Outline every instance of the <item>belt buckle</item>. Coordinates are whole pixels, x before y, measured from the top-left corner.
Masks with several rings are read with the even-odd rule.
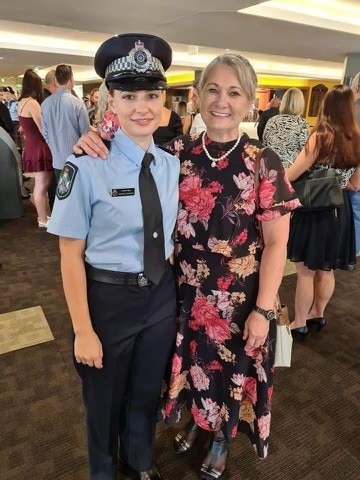
[[[149,285],[149,283],[150,283],[148,279],[143,273],[139,273],[137,277],[137,282],[139,287],[143,287]]]

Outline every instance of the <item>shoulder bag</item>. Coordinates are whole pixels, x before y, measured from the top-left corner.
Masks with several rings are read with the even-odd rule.
[[[343,195],[341,187],[340,176],[334,168],[320,168],[307,171],[291,184],[292,185],[302,205],[303,206],[298,208],[302,211],[308,210],[306,211],[328,210],[338,208],[343,206]]]

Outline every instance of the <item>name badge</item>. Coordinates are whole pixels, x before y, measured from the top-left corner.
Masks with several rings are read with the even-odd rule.
[[[121,189],[119,188],[115,188],[111,190],[111,196],[114,197],[130,196],[134,196],[135,194],[135,188],[125,188]]]

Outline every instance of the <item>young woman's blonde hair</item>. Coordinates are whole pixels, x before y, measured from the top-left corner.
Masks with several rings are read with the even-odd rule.
[[[100,86],[98,90],[99,90],[98,109],[97,114],[100,119],[101,120],[104,116],[105,113],[108,109],[108,97],[109,91],[105,83],[105,81],[103,81]]]
[[[280,114],[295,115],[301,115],[304,111],[305,103],[303,94],[301,90],[297,88],[289,88],[285,93],[283,97],[279,108]]]
[[[202,91],[207,82],[209,77],[215,68],[220,65],[225,65],[232,68],[237,76],[242,89],[246,97],[249,101],[253,101],[255,98],[255,93],[257,85],[257,77],[253,68],[248,59],[239,54],[233,53],[227,53],[220,55],[210,62],[202,74],[199,85],[200,92]]]

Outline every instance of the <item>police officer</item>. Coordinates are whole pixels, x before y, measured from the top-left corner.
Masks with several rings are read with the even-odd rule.
[[[176,295],[174,273],[168,260],[173,250],[172,235],[177,215],[179,164],[175,157],[155,146],[152,137],[161,120],[162,102],[161,92],[166,88],[165,70],[170,66],[172,53],[169,45],[159,37],[142,34],[124,34],[109,39],[100,46],[95,57],[95,70],[105,81],[110,93],[109,106],[118,116],[121,127],[111,144],[108,160],[71,156],[66,163],[58,185],[57,196],[48,231],[60,236],[61,267],[64,289],[75,333],[74,350],[75,364],[82,380],[86,417],[91,480],[115,480],[118,457],[133,478],[141,480],[154,480],[162,478],[152,458],[152,448],[162,379],[175,337]]]

